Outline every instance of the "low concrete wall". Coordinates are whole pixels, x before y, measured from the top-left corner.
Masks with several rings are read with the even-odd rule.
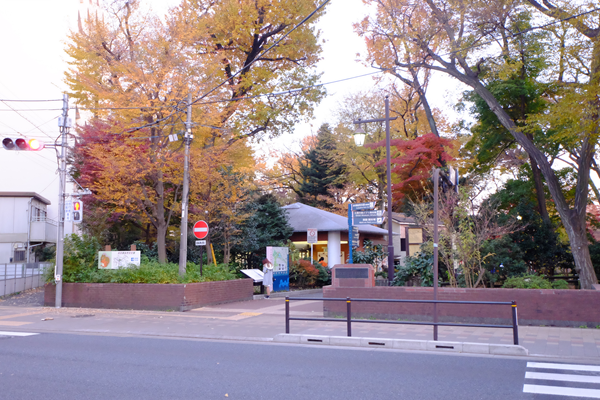
[[[485,301],[504,302],[517,301],[518,319],[520,325],[535,325],[580,327],[586,325],[594,328],[600,324],[600,290],[553,290],[521,289],[488,289],[438,288],[438,300]],[[464,322],[498,324],[512,324],[511,308],[509,305],[482,305],[438,304],[438,318],[440,322]],[[421,321],[433,321],[433,304],[368,302],[352,302],[352,315],[358,318],[370,318],[397,319]],[[327,285],[323,290],[323,297],[328,298],[357,298],[433,300],[433,288],[415,287],[335,288]],[[330,302],[324,302],[324,317],[345,316],[346,302]]]
[[[62,306],[69,307],[95,308],[186,311],[191,309],[214,304],[249,300],[253,299],[253,281],[249,279],[239,279],[235,280],[182,284],[137,284],[103,283],[63,283],[62,296]],[[44,306],[55,306],[55,284],[45,284]]]

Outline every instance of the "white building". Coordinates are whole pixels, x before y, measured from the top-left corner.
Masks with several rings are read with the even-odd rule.
[[[29,192],[0,192],[0,264],[23,262],[35,262],[34,247],[55,244],[57,237],[57,222],[48,218],[47,209],[51,202],[37,193]]]

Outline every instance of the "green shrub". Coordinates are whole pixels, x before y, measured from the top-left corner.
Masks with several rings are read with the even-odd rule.
[[[416,277],[420,278],[421,286],[425,286],[429,287],[433,286],[433,275],[432,271],[433,263],[433,255],[428,253],[422,245],[421,250],[416,256],[410,256],[406,258],[405,265],[400,267],[396,273],[393,280],[392,285],[397,286],[404,286],[411,278]]]
[[[558,280],[554,280],[551,285],[553,289],[569,289],[569,285],[568,284],[565,280],[560,279]]]
[[[510,288],[533,289],[552,289],[551,283],[547,280],[540,276],[534,275],[526,275],[518,277],[511,277],[506,280],[502,288]]]
[[[388,254],[384,249],[384,246],[380,244],[375,245],[368,239],[364,241],[363,247],[364,251],[358,250],[354,250],[352,253],[353,259],[353,263],[358,264],[370,264],[375,267],[383,262],[386,258]]]
[[[331,271],[329,268],[321,266],[322,265],[315,265],[315,266],[319,273],[317,279],[316,285],[321,287],[327,285],[331,284]]]
[[[111,270],[103,270],[98,268],[98,251],[102,248],[96,239],[86,235],[81,236],[71,235],[65,238],[65,246],[63,262],[63,282],[101,283],[153,283],[170,284],[230,280],[237,278],[235,272],[226,264],[211,264],[203,266],[203,274],[200,276],[200,267],[196,264],[188,262],[186,266],[186,274],[180,278],[178,264],[172,263],[161,264],[157,261],[142,255],[140,266]],[[45,277],[47,283],[54,280],[54,269],[49,269]]]

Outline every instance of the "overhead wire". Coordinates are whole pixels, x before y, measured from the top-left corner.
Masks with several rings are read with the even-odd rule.
[[[43,99],[33,100],[13,99],[0,99],[0,102],[58,102],[58,101],[62,102],[64,100],[60,99]]]

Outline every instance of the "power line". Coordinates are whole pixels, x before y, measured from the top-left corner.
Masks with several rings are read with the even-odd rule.
[[[249,96],[239,97],[227,99],[220,99],[196,103],[196,105],[202,105],[218,103],[223,103],[251,99],[261,97],[276,96],[292,94],[313,88],[330,85],[377,74],[384,72],[384,70],[379,70],[377,71],[341,79],[333,81],[295,88],[274,92],[265,93]],[[145,106],[123,107],[79,107],[80,110],[90,111],[95,110],[126,110],[130,109],[134,110],[149,109],[158,109],[171,108],[175,106],[168,106],[162,105],[160,106]],[[0,111],[62,111],[62,109],[34,109],[16,110],[0,109]]]
[[[8,104],[2,101],[2,102],[14,111],[20,116],[24,119],[30,123],[36,128],[33,129],[37,129],[41,132],[48,137],[52,139],[50,135],[43,131],[31,121],[26,117],[24,115],[20,114],[20,112],[16,110]]]
[[[307,21],[311,18],[325,6],[331,0],[325,0],[320,5],[301,21],[297,24],[289,31],[285,33],[282,37],[277,40],[249,63],[249,64],[244,66],[232,75],[222,82],[197,99],[192,101],[192,105],[204,98],[228,82],[232,79],[241,74],[244,70],[248,68],[258,61],[268,52],[275,47],[288,36]]]
[[[42,100],[44,99],[36,100],[28,100],[10,99],[0,99],[1,102],[51,102],[62,101],[62,99],[50,99]]]
[[[239,75],[245,70],[257,62],[268,52],[275,47],[288,36],[312,17],[324,7],[331,0],[324,0],[320,5],[307,16],[293,27],[290,31],[286,32],[282,37],[277,40],[265,50],[254,58],[251,62],[241,68],[236,72],[201,96],[191,102],[192,105],[203,99],[228,82],[232,79]],[[163,118],[141,126],[134,129],[135,130],[143,129],[144,128],[155,125],[171,117],[176,112],[181,110],[175,105],[175,111]]]
[[[600,11],[600,8],[595,8],[595,9],[584,12],[571,16],[562,19],[554,20],[554,21],[541,26],[531,27],[513,34],[513,36],[515,36],[523,34],[536,29],[541,29],[558,23],[567,21],[585,15],[598,11]]]

